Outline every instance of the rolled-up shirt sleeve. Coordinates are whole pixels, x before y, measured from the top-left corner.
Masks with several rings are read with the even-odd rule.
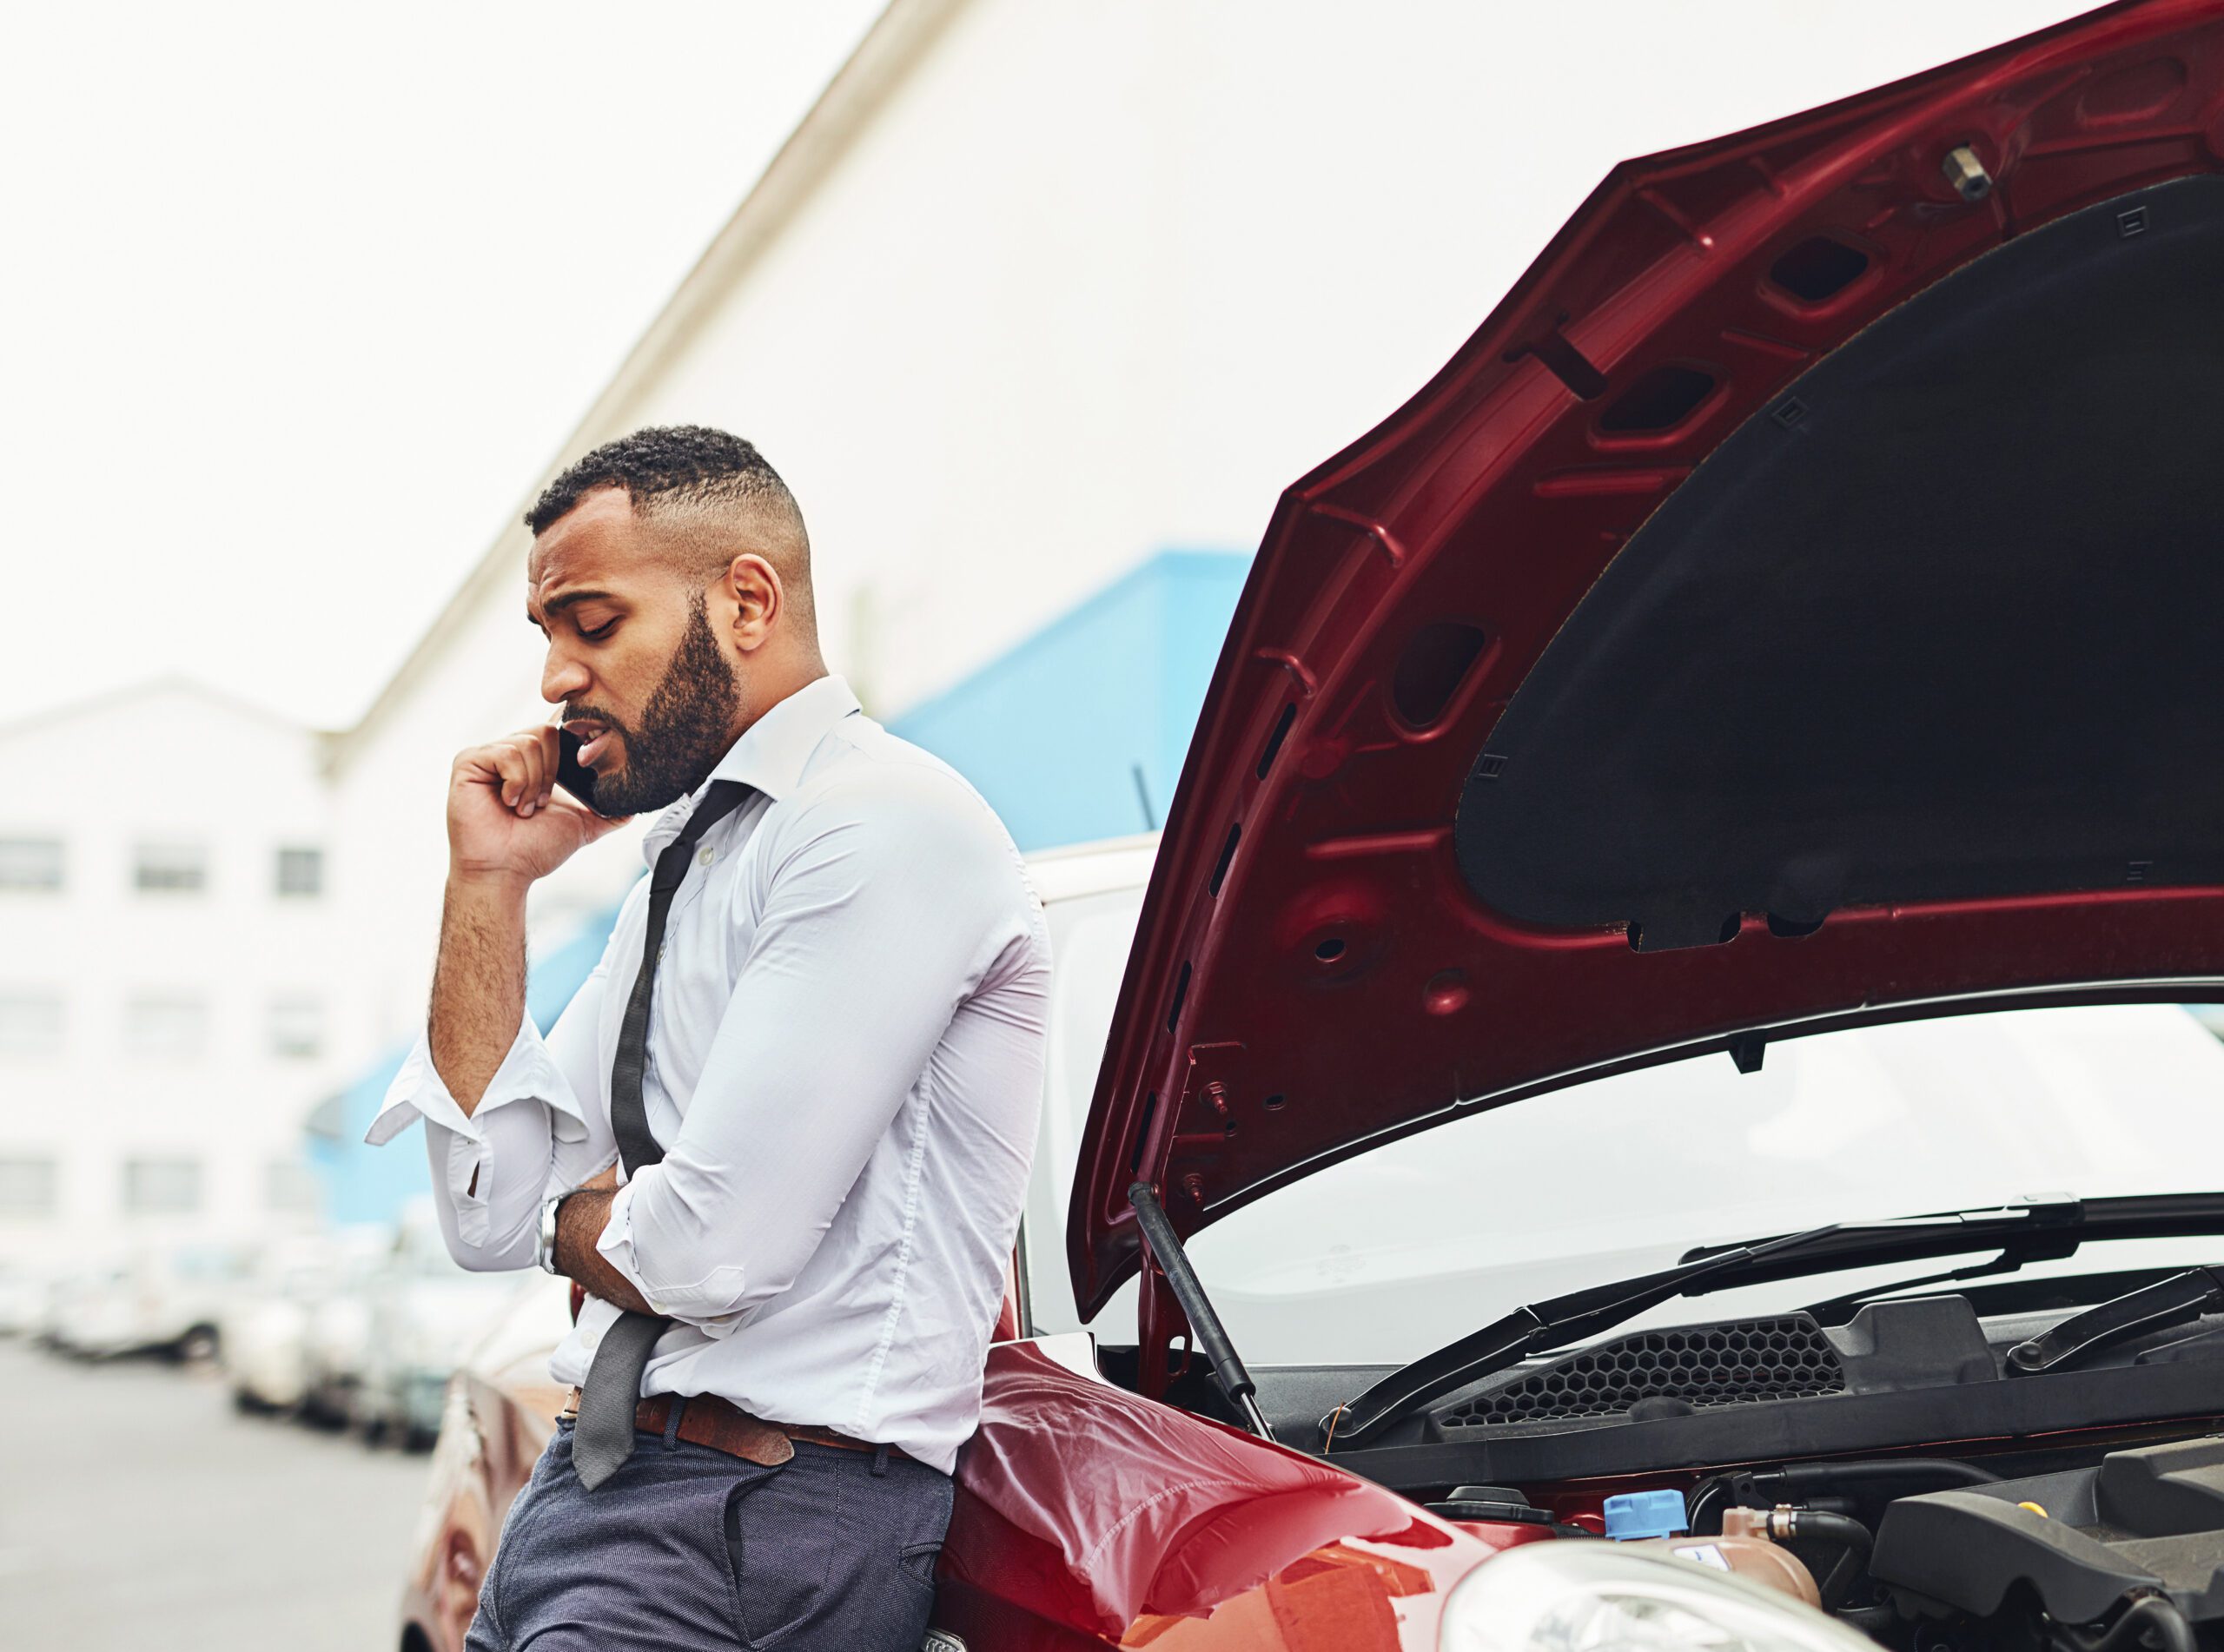
[[[603,1107],[597,1104],[597,1034],[608,968],[606,957],[544,1037],[527,1016],[473,1113],[465,1115],[434,1064],[427,1035],[421,1033],[394,1078],[365,1140],[381,1146],[422,1117],[439,1221],[450,1253],[467,1270],[496,1271],[529,1266],[535,1261],[539,1207],[551,1188],[576,1185],[612,1161],[616,1150]]]
[[[639,1170],[615,1197],[598,1250],[657,1311],[721,1337],[745,1325],[753,1309],[787,1289],[815,1251],[960,1007],[1024,932],[1013,928],[1011,893],[1025,878],[1012,849],[979,799],[950,776],[920,766],[860,796],[823,802],[787,824],[762,867],[761,914],[678,1133],[661,1163]]]

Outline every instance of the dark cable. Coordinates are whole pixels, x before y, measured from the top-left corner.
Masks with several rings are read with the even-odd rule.
[[[2119,1652],[2119,1649],[2135,1645],[2142,1633],[2151,1629],[2160,1636],[2164,1652],[2197,1652],[2193,1629],[2180,1609],[2165,1596],[2151,1595],[2136,1599],[2102,1634],[2088,1638],[2066,1629],[2058,1632],[2062,1639],[2075,1652]]]

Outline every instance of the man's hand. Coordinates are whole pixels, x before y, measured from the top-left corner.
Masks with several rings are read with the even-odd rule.
[[[559,750],[557,729],[543,726],[465,750],[453,764],[447,805],[451,860],[427,1027],[434,1065],[462,1113],[471,1116],[517,1035],[525,1010],[525,894],[533,882],[563,863],[577,849],[621,824],[553,795]]]
[[[521,889],[555,869],[580,848],[623,823],[623,818],[606,818],[555,792],[560,731],[543,725],[468,749],[458,755],[452,768],[447,809],[452,880],[509,884]]]
[[[648,1314],[653,1312],[633,1285],[602,1258],[596,1246],[607,1222],[617,1174],[614,1165],[565,1198],[559,1208],[553,1257],[558,1272],[577,1281],[591,1295],[626,1311]]]

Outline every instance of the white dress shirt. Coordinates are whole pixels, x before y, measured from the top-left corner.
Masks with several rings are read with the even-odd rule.
[[[983,1368],[1015,1241],[1040,1108],[1049,974],[1048,930],[1016,848],[986,803],[950,768],[864,717],[846,683],[826,677],[771,707],[731,749],[711,776],[751,789],[735,811],[710,828],[674,899],[655,984],[642,1090],[648,1123],[666,1156],[623,1185],[612,1201],[599,1253],[674,1325],[655,1346],[644,1392],[718,1395],[758,1415],[888,1442],[946,1471],[977,1422]],[[626,899],[602,961],[544,1040],[527,1019],[472,1115],[461,1113],[419,1039],[367,1139],[380,1145],[423,1117],[443,1232],[458,1262],[477,1271],[532,1265],[540,1202],[616,1161],[608,1084],[624,1010],[641,961],[648,879]],[[557,1382],[579,1384],[617,1308],[592,1298],[550,1366]],[[702,797],[709,783],[652,823],[643,851],[652,866]]]

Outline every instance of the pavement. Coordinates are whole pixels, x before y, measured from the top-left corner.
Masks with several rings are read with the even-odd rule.
[[[425,1457],[367,1450],[352,1437],[236,1412],[219,1373],[140,1359],[84,1365],[0,1338],[0,1644],[88,1652],[393,1652],[398,1645],[398,1606],[411,1532],[428,1472]]]

